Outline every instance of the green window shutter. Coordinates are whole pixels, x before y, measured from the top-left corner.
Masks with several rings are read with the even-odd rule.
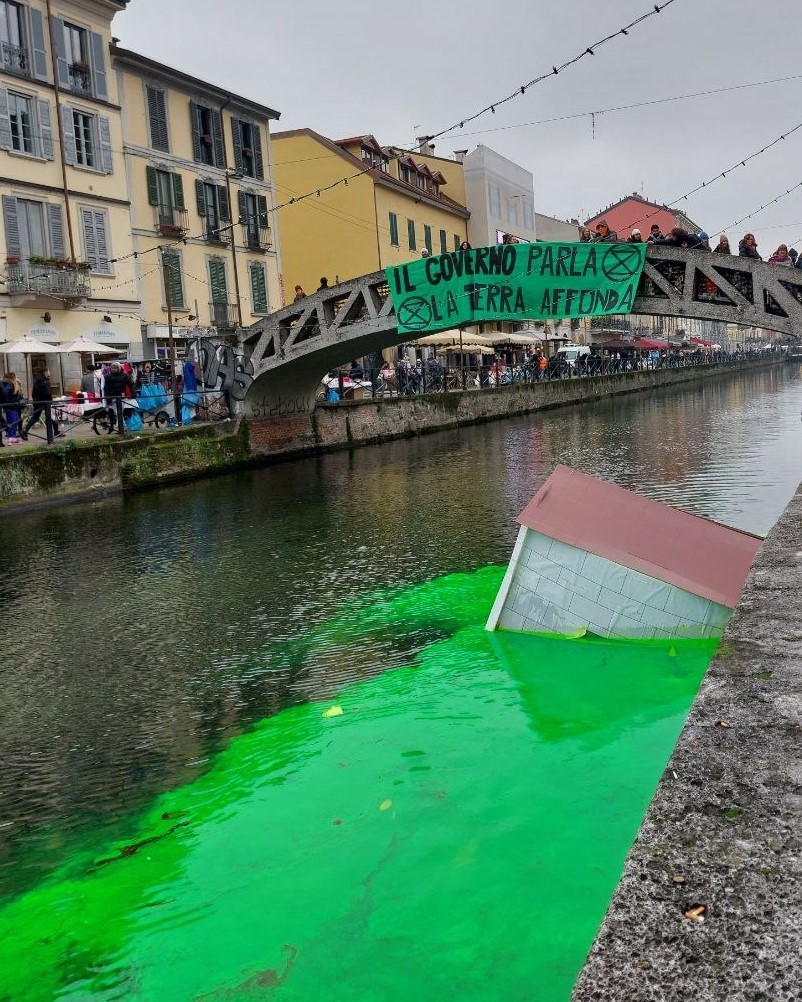
[[[155,168],[151,166],[146,166],[146,172],[148,199],[150,205],[155,206],[159,204],[159,198],[157,177],[157,173]]]
[[[407,220],[408,228],[408,241],[409,251],[416,251],[416,241],[415,224],[414,220],[409,219]]]
[[[258,196],[257,200],[258,214],[258,224],[260,227],[267,228],[269,224],[268,219],[268,212],[266,196]]]
[[[390,237],[391,246],[399,246],[398,219],[396,213],[390,212],[389,215]]]
[[[265,271],[264,264],[257,262],[251,262],[249,267],[250,273],[252,295],[253,311],[256,314],[265,314],[269,312]]]
[[[166,98],[164,91],[154,87],[146,86],[151,144],[152,148],[165,152],[169,152],[169,135],[167,121]]]
[[[242,141],[242,124],[240,120],[236,118],[231,118],[231,125],[233,144],[235,168],[238,173],[243,174],[244,170],[242,151],[243,146]]]
[[[454,237],[454,248],[455,252],[459,251],[460,247],[462,240],[461,242],[460,236],[455,234]]]
[[[184,211],[185,207],[183,185],[183,180],[181,174],[173,173],[172,178],[173,200],[175,209]]]
[[[261,129],[254,125],[252,128],[253,153],[256,178],[258,180],[264,180],[264,165],[261,141]]]
[[[248,207],[246,195],[243,191],[238,191],[238,200],[239,222],[243,224],[247,224],[248,218]]]
[[[195,179],[195,184],[196,198],[198,214],[204,219],[207,211],[205,191],[205,183],[199,179]]]
[[[440,230],[440,253],[445,255],[448,251],[447,240],[447,234],[445,230]]]
[[[210,258],[208,263],[209,273],[209,279],[211,294],[211,302],[215,304],[223,304],[227,303],[227,289],[225,264],[220,258]]]
[[[433,250],[432,237],[432,228],[428,225],[424,225],[424,242],[426,247],[431,254]]]
[[[203,162],[201,146],[201,137],[199,117],[199,106],[194,102],[190,102],[190,111],[193,154],[194,161],[199,163]]]
[[[222,123],[222,115],[218,110],[211,109],[212,127],[212,133],[214,153],[214,165],[221,168],[226,166],[225,146]]]
[[[177,253],[169,251],[162,251],[162,264],[168,266],[169,270],[168,281],[168,286],[170,294],[170,301],[169,305],[173,308],[184,308],[184,300],[183,283],[181,269],[181,258]]]
[[[229,199],[227,190],[225,186],[218,186],[217,189],[218,204],[219,214],[221,221],[228,222],[231,220]]]

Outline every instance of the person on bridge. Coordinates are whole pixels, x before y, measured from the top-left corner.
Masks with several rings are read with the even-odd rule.
[[[634,228],[631,233],[626,242],[631,243],[637,243],[639,244],[644,242],[642,237],[641,232],[638,228]]]
[[[658,224],[652,224],[650,228],[650,234],[647,239],[647,243],[658,244],[665,242],[665,238]]]
[[[728,238],[725,234],[722,234],[717,245],[713,250],[714,253],[727,254],[732,254]]]
[[[582,227],[580,233],[580,242],[592,242],[593,236],[592,231],[587,227]]]
[[[756,239],[752,233],[747,233],[739,243],[739,256],[748,257],[763,260],[757,249]]]
[[[295,295],[294,298],[294,302],[297,302],[307,297],[301,285],[296,285],[294,288]]]
[[[611,231],[606,221],[607,220],[600,220],[596,225],[594,242],[611,243],[618,242],[618,236],[615,231]]]
[[[317,292],[329,289],[328,288],[328,278],[324,276],[320,278],[320,284],[317,290]]]
[[[777,264],[782,266],[791,267],[793,266],[793,262],[790,256],[787,245],[781,244],[768,260],[768,263]]]
[[[473,248],[469,241],[465,240],[466,241],[462,241],[459,248],[460,252],[469,251]]]

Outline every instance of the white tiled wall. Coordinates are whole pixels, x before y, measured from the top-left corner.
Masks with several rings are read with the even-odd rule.
[[[644,638],[712,637],[720,636],[731,614],[730,609],[677,587],[527,529],[522,529],[499,599],[487,627],[536,632],[572,633],[582,628],[602,636]]]

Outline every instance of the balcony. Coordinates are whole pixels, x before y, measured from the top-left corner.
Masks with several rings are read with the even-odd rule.
[[[30,76],[30,69],[28,55],[26,49],[23,47],[11,44],[7,42],[3,42],[0,46],[0,55],[2,59],[2,66],[4,71],[24,76]]]
[[[211,323],[219,330],[234,330],[238,325],[237,312],[237,308],[235,304],[217,302],[209,304]]]
[[[222,222],[212,220],[205,223],[204,230],[204,239],[209,243],[217,245],[230,245],[232,238],[232,230],[230,224],[220,223]]]
[[[86,64],[80,63],[73,63],[69,68],[69,87],[72,92],[88,96],[92,96],[92,82],[90,69]]]
[[[249,250],[265,252],[269,250],[272,246],[272,233],[270,227],[257,226],[255,223],[248,221],[243,224],[243,236],[245,245]]]
[[[177,209],[169,205],[156,205],[154,209],[154,225],[157,233],[161,236],[180,239],[188,232],[189,224],[189,218],[187,209]]]
[[[88,298],[91,294],[89,265],[65,261],[25,261],[7,265],[6,274],[6,286],[10,297],[18,297],[19,301],[15,302],[12,298],[12,306],[35,305],[37,300],[55,299],[69,306]]]

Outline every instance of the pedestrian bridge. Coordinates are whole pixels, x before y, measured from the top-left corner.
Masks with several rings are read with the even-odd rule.
[[[246,414],[263,418],[312,411],[319,382],[324,373],[355,358],[410,340],[410,334],[399,335],[386,274],[381,271],[343,283],[307,297],[257,322],[244,336],[245,352],[251,363],[253,380],[245,401]],[[645,266],[631,314],[707,319],[767,329],[799,337],[802,333],[802,271],[750,259],[668,247],[648,246]]]

